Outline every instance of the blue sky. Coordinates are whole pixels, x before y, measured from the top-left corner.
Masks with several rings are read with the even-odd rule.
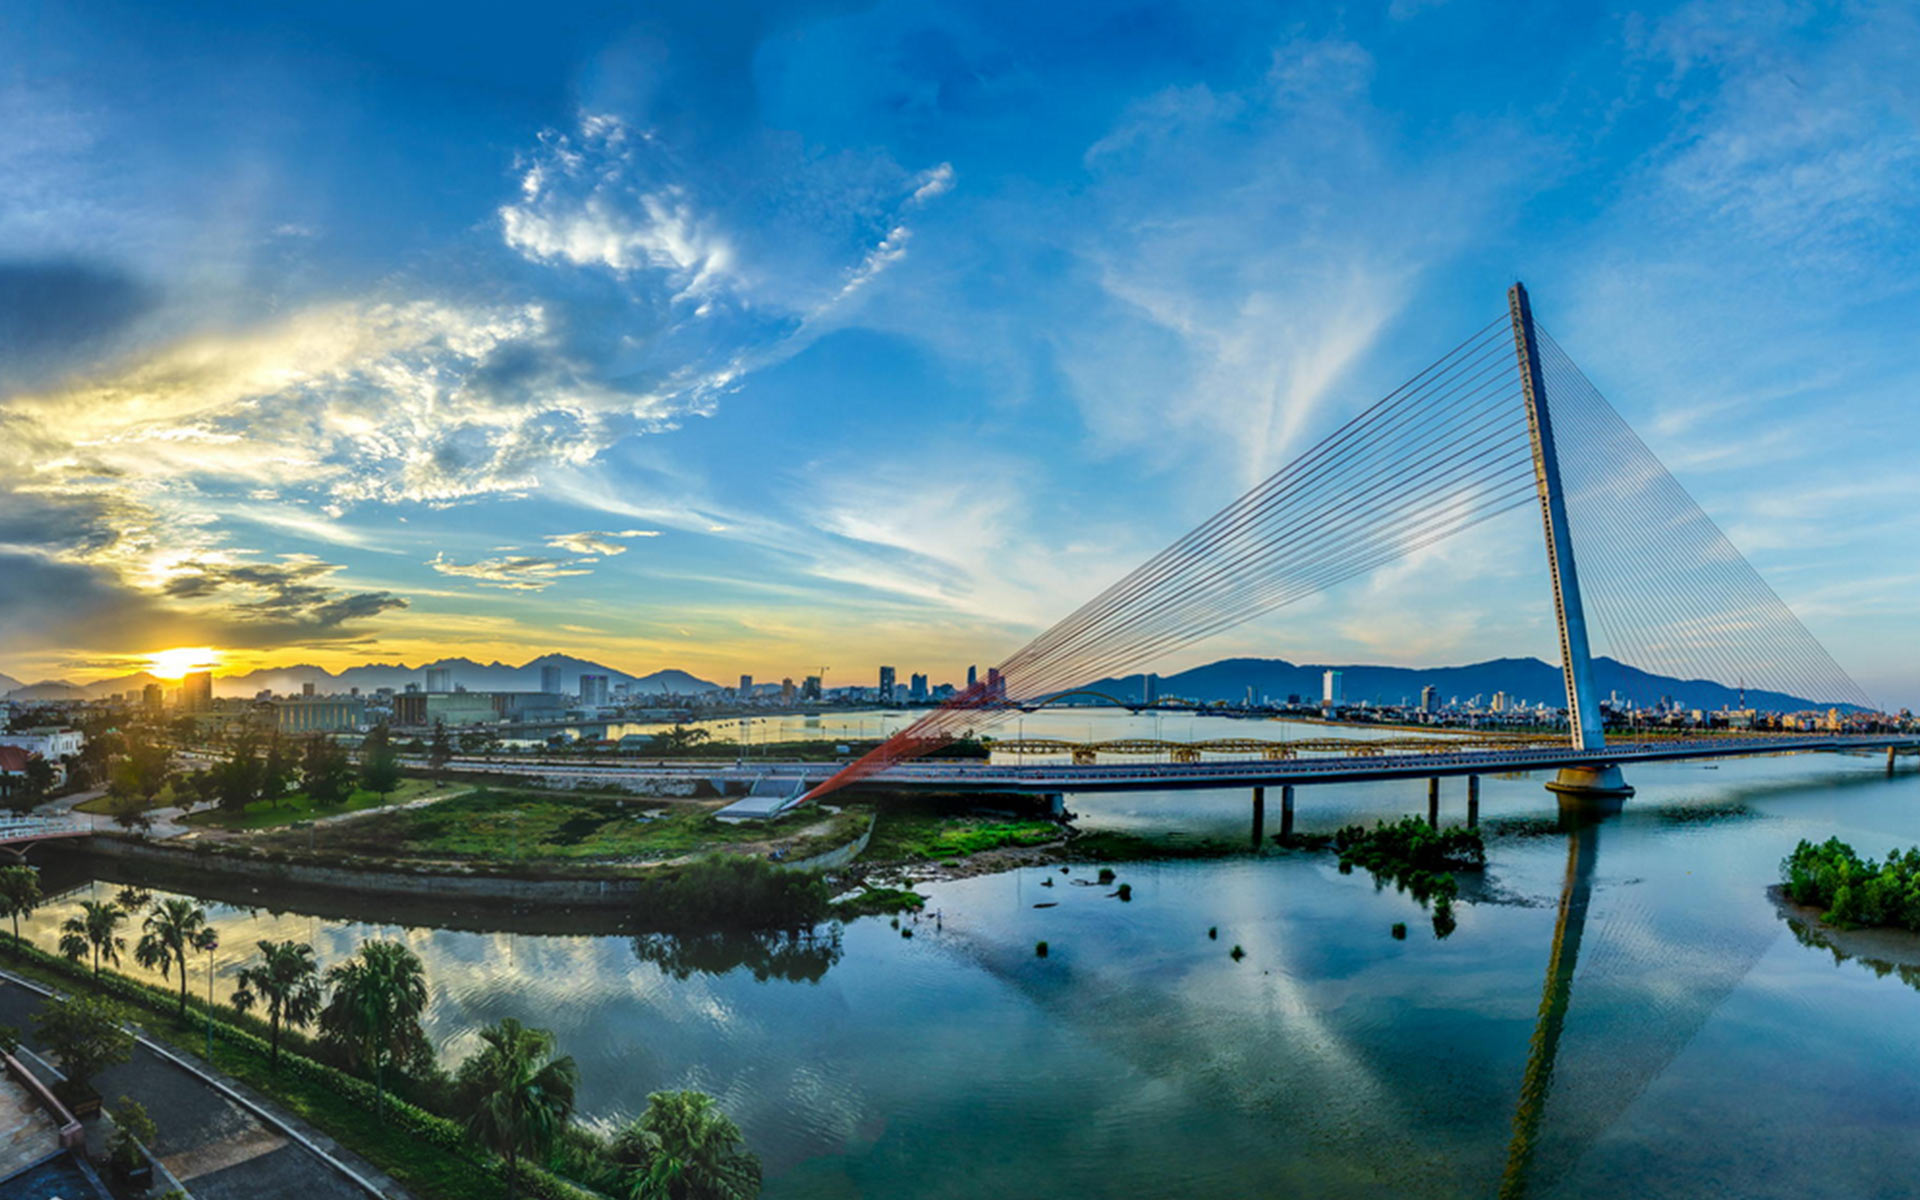
[[[1497,314],[1513,277],[1528,281],[1540,319],[1831,650],[1883,705],[1919,704],[1920,473],[1913,470],[1920,21],[1913,6],[1711,2],[1624,11],[1394,0],[1391,4],[450,6],[0,4],[0,669],[23,678],[112,674],[167,645],[219,646],[234,666],[577,652],[629,669],[866,681],[881,661],[948,679],[1010,650]],[[1454,663],[1511,652],[1553,657],[1536,518],[1523,512],[1222,638],[1183,661],[1249,651],[1306,660]]]

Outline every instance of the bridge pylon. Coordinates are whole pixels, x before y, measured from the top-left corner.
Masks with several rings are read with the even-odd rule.
[[[1590,648],[1556,445],[1529,296],[1523,284],[1516,281],[1509,290],[1509,304],[1528,425],[1558,632],[1572,746],[1584,752],[1605,749],[1604,723],[1592,674]],[[1616,765],[1607,765],[1563,769],[1549,787],[1565,800],[1589,799],[1615,805],[1633,793]]]

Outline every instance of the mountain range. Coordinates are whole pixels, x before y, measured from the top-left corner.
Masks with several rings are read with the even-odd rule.
[[[1463,666],[1420,668],[1368,665],[1296,664],[1280,659],[1233,657],[1158,678],[1158,694],[1207,701],[1241,701],[1251,686],[1255,697],[1281,701],[1294,694],[1311,703],[1321,699],[1324,670],[1341,670],[1345,701],[1392,705],[1416,702],[1423,686],[1434,686],[1442,701],[1505,693],[1516,701],[1558,703],[1564,689],[1559,667],[1531,657],[1497,659]],[[637,676],[572,656],[550,653],[516,666],[495,661],[484,665],[460,656],[418,664],[368,664],[333,673],[311,664],[272,667],[214,679],[216,694],[244,698],[266,689],[279,694],[297,693],[310,681],[320,693],[424,685],[427,669],[447,668],[452,684],[476,691],[538,691],[542,667],[560,667],[562,692],[578,693],[581,673],[606,674],[611,684],[626,682],[635,694],[697,694],[720,686],[674,668]],[[1594,660],[1595,683],[1603,698],[1613,693],[1646,708],[1668,698],[1685,708],[1722,709],[1739,704],[1739,690],[1710,680],[1682,680],[1652,674],[1602,656]],[[143,672],[77,685],[59,680],[26,685],[0,674],[0,695],[13,699],[84,699],[142,690],[147,683],[165,682]],[[1759,689],[1746,690],[1746,704],[1763,710],[1790,711],[1827,707],[1826,703]],[[1141,695],[1141,675],[1101,679],[1087,687],[1128,701]]]
[[[1345,702],[1393,705],[1416,703],[1423,687],[1433,685],[1441,701],[1489,698],[1499,691],[1518,701],[1564,704],[1564,684],[1560,667],[1529,657],[1497,659],[1463,666],[1428,668],[1327,664],[1294,664],[1281,659],[1239,658],[1222,660],[1158,678],[1158,694],[1207,701],[1242,701],[1251,686],[1255,697],[1283,701],[1293,694],[1312,704],[1322,698],[1324,671],[1340,670]],[[1593,660],[1595,686],[1603,700],[1612,694],[1646,708],[1668,698],[1685,708],[1712,710],[1736,707],[1741,695],[1739,689],[1708,680],[1682,680],[1645,672],[1604,656]],[[1762,710],[1797,711],[1830,706],[1825,703],[1750,687],[1745,692],[1746,705]],[[1141,695],[1141,675],[1102,679],[1088,688],[1129,700]]]
[[[263,668],[240,674],[215,676],[214,689],[219,696],[248,697],[266,689],[280,694],[297,693],[311,681],[319,693],[344,692],[356,686],[366,693],[385,686],[401,692],[409,682],[423,686],[428,669],[448,669],[452,685],[476,691],[540,691],[542,667],[555,666],[561,669],[561,690],[577,694],[581,674],[607,674],[610,686],[625,682],[631,692],[650,694],[693,694],[719,687],[678,669],[659,670],[645,675],[634,675],[590,661],[560,654],[546,654],[516,666],[497,661],[483,664],[460,656],[410,666],[405,663],[356,665],[336,673],[308,664]],[[178,684],[140,672],[77,685],[56,679],[27,685],[0,675],[1,695],[11,699],[92,699],[129,691],[139,693],[148,683]]]

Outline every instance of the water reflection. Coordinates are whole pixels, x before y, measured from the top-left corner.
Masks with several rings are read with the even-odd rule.
[[[818,933],[774,932],[765,933],[719,932],[701,935],[643,934],[632,939],[635,955],[681,982],[697,974],[720,976],[745,967],[758,983],[774,979],[792,982],[817,983],[841,957],[841,938],[837,925]]]
[[[1572,994],[1572,983],[1585,930],[1600,836],[1600,819],[1566,808],[1560,818],[1567,831],[1568,850],[1565,873],[1537,1021],[1530,1042],[1529,1054],[1513,1122],[1513,1135],[1499,1193],[1503,1200],[1515,1200],[1526,1195],[1541,1123],[1552,1084],[1561,1039]]]

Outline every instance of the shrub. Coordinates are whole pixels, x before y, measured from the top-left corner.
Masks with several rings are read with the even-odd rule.
[[[816,925],[830,916],[831,892],[819,873],[787,870],[754,856],[714,854],[674,871],[659,870],[636,882],[635,914],[640,927],[648,931],[685,932],[719,929],[748,930],[796,929]]]
[[[1049,951],[1049,943],[1045,940],[1039,940],[1035,946],[1035,955],[1042,958],[1048,957]]]
[[[1798,903],[1824,908],[1826,918],[1838,924],[1897,927],[1920,933],[1920,848],[1890,851],[1884,863],[1861,859],[1851,846],[1833,837],[1818,846],[1803,839],[1782,863],[1782,878],[1787,894]]]

